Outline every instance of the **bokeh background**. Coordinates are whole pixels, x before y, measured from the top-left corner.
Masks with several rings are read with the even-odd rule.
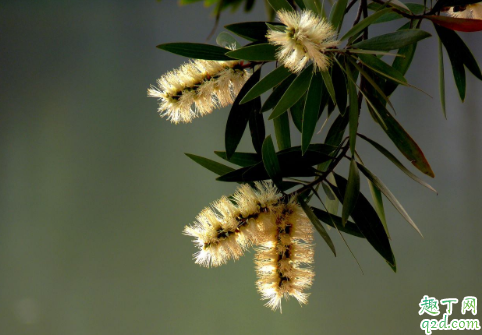
[[[228,109],[219,110],[190,124],[176,126],[158,117],[156,100],[146,98],[146,89],[161,75],[186,60],[154,48],[157,44],[178,41],[204,42],[214,23],[210,10],[199,4],[180,8],[174,0],[36,1],[2,1],[0,13],[0,331],[1,335],[172,334],[422,334],[418,305],[424,294],[438,298],[474,296],[482,298],[481,234],[482,106],[481,83],[468,74],[468,95],[463,105],[457,96],[446,57],[447,103],[448,121],[443,118],[438,97],[437,44],[435,38],[421,42],[407,79],[434,97],[403,87],[393,97],[398,119],[422,147],[437,177],[429,181],[439,192],[438,196],[412,181],[371,148],[360,142],[360,151],[365,161],[393,191],[425,234],[422,239],[386,201],[385,205],[399,270],[396,275],[366,241],[348,236],[347,240],[364,269],[362,274],[338,235],[331,231],[339,255],[335,258],[317,235],[315,277],[309,304],[301,308],[294,299],[283,303],[283,315],[265,308],[256,291],[252,251],[237,262],[209,270],[195,265],[191,258],[195,249],[189,238],[181,234],[184,225],[191,223],[199,211],[221,195],[232,193],[236,185],[215,182],[214,175],[187,159],[184,152],[215,158],[213,151],[223,149],[223,138]],[[218,33],[226,23],[266,19],[262,2],[258,2],[253,13],[223,14]],[[399,154],[377,125],[364,115],[359,129]],[[482,59],[480,34],[462,34],[478,60]],[[240,150],[251,150],[249,139],[243,139]],[[459,303],[452,317],[461,318]],[[293,128],[293,142],[299,142],[299,136]],[[432,33],[434,28],[425,22],[423,27]],[[324,139],[325,131],[314,139]]]

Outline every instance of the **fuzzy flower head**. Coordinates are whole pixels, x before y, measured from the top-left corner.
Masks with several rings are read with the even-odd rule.
[[[268,41],[274,45],[280,46],[277,56],[278,60],[286,67],[295,73],[300,72],[310,60],[313,61],[315,70],[326,71],[331,65],[330,57],[326,53],[327,50],[338,45],[339,41],[335,40],[337,34],[331,24],[319,17],[311,11],[305,10],[299,12],[282,10],[277,13],[278,20],[286,26],[285,31],[269,30],[267,37]]]
[[[456,18],[467,19],[476,19],[481,20],[482,18],[482,5],[481,3],[477,3],[475,4],[471,4],[464,6],[460,6],[450,7],[450,8],[447,13],[451,16]]]
[[[173,123],[186,123],[190,122],[195,118],[211,113],[214,108],[221,108],[233,103],[238,93],[249,77],[250,75],[240,61],[222,61],[196,60],[184,64],[179,68],[167,73],[157,80],[157,87],[152,85],[148,92],[148,96],[158,98],[160,102],[158,110],[161,117],[165,117]]]

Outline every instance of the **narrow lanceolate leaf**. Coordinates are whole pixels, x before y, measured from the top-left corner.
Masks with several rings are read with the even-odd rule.
[[[359,138],[360,137],[369,143],[392,162],[396,166],[409,177],[415,181],[436,193],[438,192],[430,185],[424,181],[414,174],[403,165],[394,155],[381,145],[362,134],[358,134]]]
[[[322,95],[321,93],[323,85],[323,79],[320,73],[316,73],[312,78],[310,86],[306,96],[305,104],[303,113],[302,124],[302,138],[301,143],[303,155],[307,151],[311,142],[315,129],[318,118],[321,102]]]
[[[305,106],[306,96],[305,94],[297,103],[295,103],[290,109],[290,111],[291,117],[295,126],[299,131],[301,134],[302,132],[303,114]]]
[[[329,213],[320,209],[311,206],[313,212],[319,220],[338,230],[343,232],[357,237],[364,238],[364,235],[360,231],[356,225],[356,224],[350,221],[346,222],[345,226],[342,225],[342,221],[341,217]]]
[[[373,23],[379,18],[385,14],[390,12],[393,10],[389,8],[387,8],[382,10],[378,11],[364,19],[351,28],[341,39],[342,41],[350,37],[355,37],[359,34],[366,28]]]
[[[277,186],[281,182],[281,178],[282,174],[278,159],[274,147],[273,142],[270,134],[265,140],[263,144],[262,151],[262,158],[265,169],[269,176]]]
[[[319,3],[318,0],[303,0],[306,9],[313,11],[316,14],[321,15],[321,7],[319,7]]]
[[[282,9],[289,11],[293,11],[293,7],[289,4],[287,0],[268,0],[268,1],[271,6],[275,11],[279,11]]]
[[[244,97],[241,101],[241,105],[257,97],[279,84],[284,80],[292,74],[288,69],[283,66],[280,66],[271,72],[257,83]]]
[[[305,213],[312,223],[320,235],[325,241],[328,245],[336,257],[336,252],[335,247],[333,243],[326,230],[313,212],[312,210],[301,197],[298,197],[298,201],[300,204]]]
[[[321,74],[326,88],[334,104],[336,104],[336,95],[333,83],[332,78],[329,72],[327,71],[322,71]]]
[[[158,45],[157,48],[179,55],[190,58],[196,59],[213,60],[224,61],[229,60],[233,59],[225,54],[231,50],[217,46],[205,44],[195,43],[167,43]]]
[[[397,210],[412,227],[423,237],[423,236],[419,229],[410,217],[403,207],[391,192],[380,179],[376,176],[363,165],[358,163],[358,167],[363,174],[382,192]]]
[[[331,214],[338,215],[339,208],[340,202],[336,196],[333,192],[330,187],[329,187],[324,183],[322,183],[326,196],[325,203],[326,210]],[[327,181],[333,185],[336,186],[336,182],[334,177],[332,173],[330,173],[327,177]],[[340,219],[340,225],[341,223],[341,217]]]
[[[376,212],[373,208],[368,200],[360,193],[351,215],[357,227],[367,240],[382,256],[392,268],[395,272],[396,270],[395,258],[391,249],[388,237],[382,224]],[[334,174],[337,186],[331,186],[338,199],[343,200],[347,191],[347,180],[339,175],[338,174]]]
[[[285,93],[288,88],[292,83],[296,77],[296,75],[292,74],[276,87],[274,89],[270,96],[268,97],[262,107],[261,112],[265,112],[269,110],[274,108],[277,105],[281,98]]]
[[[250,45],[236,50],[227,52],[226,56],[236,59],[246,60],[251,61],[272,61],[276,60],[275,53],[276,55],[276,48],[274,45],[267,43],[262,43],[260,44]]]
[[[349,103],[350,101],[349,110],[349,131],[350,149],[353,156],[355,153],[356,141],[359,115],[358,96],[354,77],[353,79],[352,71],[349,64],[347,64],[346,69],[347,76],[349,77],[347,83],[349,95]]]
[[[224,26],[226,29],[241,37],[242,37],[250,41],[257,41],[262,42],[267,41],[266,36],[268,28],[266,25],[266,22],[243,22],[239,23],[236,23]],[[270,22],[270,24],[275,25],[282,25],[279,23]]]
[[[279,150],[283,150],[291,147],[290,131],[289,118],[287,113],[284,113],[273,120],[275,130],[275,134]]]
[[[332,66],[332,79],[333,85],[335,92],[335,96],[336,104],[340,113],[343,114],[345,113],[347,104],[347,84],[344,72],[338,62]]]
[[[235,151],[242,137],[248,122],[251,113],[259,113],[261,108],[261,101],[259,98],[251,101],[246,104],[240,105],[240,101],[245,95],[258,81],[260,77],[260,68],[251,76],[240,91],[231,109],[227,122],[225,132],[225,146],[228,159]]]
[[[439,25],[446,28],[457,31],[468,32],[474,32],[482,30],[482,20],[478,19],[468,19],[456,18],[436,15],[429,15],[424,17]]]
[[[349,175],[347,189],[343,201],[342,216],[342,220],[343,226],[347,222],[348,218],[355,207],[360,191],[360,181],[359,174],[356,162],[354,158],[352,158],[350,165]]]
[[[260,162],[261,161],[261,157],[257,154],[253,153],[245,153],[237,152],[232,155],[230,159],[227,158],[226,152],[222,151],[215,151],[214,153],[221,158],[228,161],[229,162],[237,165],[242,167],[246,167],[254,165]]]
[[[378,50],[387,51],[401,48],[408,45],[415,43],[423,39],[427,38],[431,36],[429,33],[419,29],[408,29],[406,30],[400,30],[395,32],[382,35],[371,38],[354,44],[353,47],[360,49],[371,50]]]
[[[397,55],[402,57],[396,57],[393,62],[392,67],[398,71],[403,75],[405,75],[410,66],[414,56],[416,50],[417,44],[415,43],[404,47],[399,50]],[[393,93],[398,86],[398,83],[391,81],[387,81],[384,89],[385,95],[389,96]]]
[[[339,0],[337,1],[336,1],[330,13],[330,15],[329,20],[335,29],[335,30],[340,31],[342,25],[346,7],[347,7],[348,1],[349,0]]]
[[[362,62],[364,64],[376,72],[389,79],[399,84],[406,85],[408,84],[406,79],[404,77],[400,72],[377,57],[373,55],[359,55],[359,58]]]
[[[307,90],[310,84],[311,78],[313,74],[313,65],[310,65],[300,73],[288,88],[274,108],[274,109],[270,116],[269,115],[269,120],[273,119],[279,116],[284,113],[300,99]]]
[[[442,43],[439,38],[438,48],[439,56],[439,87],[441,104],[443,113],[445,118],[447,119],[446,113],[445,94],[445,86],[444,67],[443,52]]]
[[[203,157],[191,154],[185,153],[185,155],[200,165],[216,174],[221,175],[234,171],[234,169],[225,165]]]
[[[302,10],[306,9],[306,8],[305,4],[303,0],[295,0],[296,5],[298,5],[298,7]]]
[[[372,197],[374,205],[375,210],[377,213],[385,229],[387,235],[390,240],[390,236],[387,223],[386,220],[383,202],[380,189],[370,180],[368,180],[368,183]]]
[[[241,46],[236,40],[233,36],[226,32],[222,32],[217,36],[216,41],[216,43],[221,47],[230,49],[234,46],[235,49],[237,49],[241,47]]]
[[[260,108],[252,110],[250,114],[249,121],[249,127],[253,146],[255,150],[258,154],[261,154],[262,145],[266,135],[265,131],[265,127],[263,115],[260,112]],[[259,107],[261,104],[260,97],[254,99],[259,101]]]
[[[374,114],[370,107],[369,110],[373,117],[377,120],[380,125],[384,124],[382,128],[400,151],[413,165],[423,173],[433,178],[434,174],[428,161],[419,146],[398,122],[386,109],[382,104],[375,102],[378,113]]]

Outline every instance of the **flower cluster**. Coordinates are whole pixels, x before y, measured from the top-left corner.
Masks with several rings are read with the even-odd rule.
[[[326,53],[329,49],[338,45],[340,41],[334,40],[337,34],[330,23],[319,17],[310,10],[305,10],[300,12],[280,10],[277,14],[278,19],[287,27],[282,31],[271,29],[268,31],[267,38],[270,43],[281,47],[276,55],[280,63],[295,73],[300,72],[310,60],[313,61],[314,68],[325,72],[331,64],[331,59]]]
[[[262,298],[269,300],[266,305],[274,310],[281,309],[281,298],[293,296],[302,304],[306,304],[308,295],[304,291],[311,286],[314,274],[310,267],[302,267],[313,263],[313,229],[309,220],[294,198],[283,202],[278,191],[271,182],[257,183],[255,189],[246,184],[241,186],[231,198],[223,197],[217,201],[209,208],[204,209],[198,216],[196,222],[191,226],[185,226],[184,234],[195,237],[194,241],[200,250],[194,256],[196,263],[206,267],[222,265],[230,259],[238,259],[251,245],[259,245],[255,259],[258,278],[257,286]]]
[[[166,116],[168,120],[174,123],[186,123],[191,122],[194,118],[211,113],[213,109],[224,107],[232,103],[250,75],[243,65],[242,61],[220,61],[194,60],[183,65],[179,68],[167,73],[157,80],[157,87],[152,85],[148,92],[148,96],[158,98],[160,101],[158,110],[162,117]]]
[[[448,10],[448,14],[453,17],[457,18],[466,19],[478,19],[478,20],[482,19],[482,4],[478,3],[474,3],[476,4],[471,4],[464,6],[458,6],[452,7]]]

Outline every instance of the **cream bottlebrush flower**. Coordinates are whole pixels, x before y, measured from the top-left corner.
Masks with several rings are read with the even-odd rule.
[[[275,45],[280,46],[277,56],[278,60],[286,67],[295,73],[300,72],[310,60],[314,62],[314,68],[325,72],[329,67],[331,63],[330,57],[325,54],[327,50],[338,45],[339,41],[335,40],[337,34],[330,23],[319,17],[311,11],[307,10],[299,12],[281,10],[277,14],[278,19],[287,26],[285,31],[269,30],[267,38],[270,43]]]
[[[194,118],[211,113],[213,109],[224,107],[234,102],[235,98],[251,74],[243,67],[242,61],[221,61],[195,60],[184,64],[179,68],[167,73],[157,80],[157,87],[152,85],[148,92],[148,96],[158,98],[160,101],[158,110],[161,116],[166,118],[174,123],[186,123],[191,122]]]
[[[279,204],[275,214],[275,226],[266,233],[270,235],[256,252],[256,270],[258,277],[257,286],[263,300],[269,300],[265,305],[274,310],[281,309],[281,299],[292,296],[297,299],[300,304],[307,304],[308,294],[303,291],[311,286],[314,277],[314,273],[311,268],[304,266],[313,263],[314,249],[312,242],[313,238],[313,229],[310,221],[300,206],[292,199],[286,204]]]
[[[267,224],[274,224],[272,217],[273,210],[278,202],[280,195],[272,183],[265,182],[261,183],[257,182],[255,189],[246,184],[240,186],[231,199],[223,197],[201,212],[192,226],[185,226],[184,234],[195,237],[194,241],[200,249],[194,256],[196,263],[206,267],[222,265],[230,259],[238,259],[249,246],[262,242],[266,237]]]
[[[478,20],[482,19],[482,5],[481,3],[477,3],[475,4],[471,4],[464,6],[458,6],[452,7],[448,10],[447,14],[451,16],[456,18],[471,19],[478,19]]]

